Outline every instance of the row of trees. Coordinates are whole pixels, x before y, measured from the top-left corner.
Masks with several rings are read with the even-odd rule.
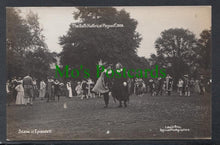
[[[74,28],[75,23],[70,24],[67,34],[60,37],[59,42],[63,49],[59,55],[62,67],[63,66],[69,65],[70,68],[79,68],[81,64],[85,68],[90,70],[91,77],[96,77],[96,64],[101,59],[106,62],[113,64],[120,62],[127,68],[140,69],[152,68],[156,65],[166,69],[168,73],[172,75],[176,81],[186,73],[195,78],[198,78],[201,74],[211,78],[211,30],[205,30],[200,34],[200,38],[197,39],[193,33],[188,30],[180,28],[173,28],[163,31],[155,43],[156,54],[152,54],[150,58],[140,57],[137,54],[137,49],[139,46],[142,39],[140,34],[136,30],[138,23],[136,20],[131,18],[129,14],[124,10],[118,10],[114,8],[101,8],[79,7],[77,12],[72,13],[77,24],[105,24],[110,25],[115,23],[124,25],[124,27],[116,28]],[[13,8],[7,8],[7,17],[6,21],[7,25],[6,31],[7,59],[7,65],[8,77],[10,78],[14,76],[23,76],[27,73],[32,73],[32,76],[39,78],[55,74],[54,69],[51,74],[50,64],[56,60],[54,58],[57,54],[49,52],[39,23],[37,14],[30,12],[24,19],[20,15],[20,11]]]
[[[44,77],[50,70],[50,66],[49,68],[50,63],[54,61],[54,54],[50,53],[44,40],[45,40],[44,36],[42,33],[42,29],[40,26],[38,19],[38,15],[30,11],[27,15],[25,19],[21,17],[20,10],[13,8],[7,8],[6,11],[6,39],[7,62],[7,70],[8,78],[12,78],[13,76],[22,77],[28,73],[31,73],[31,75],[39,78]]]
[[[171,74],[176,81],[185,74],[188,74],[196,79],[202,74],[208,76],[210,79],[211,73],[211,30],[204,30],[201,34],[198,40],[193,33],[186,29],[178,28],[173,28],[163,31],[160,36],[155,42],[155,48],[157,52],[156,54],[152,54],[150,58],[139,57],[137,54],[137,49],[139,46],[142,39],[140,34],[136,30],[138,22],[130,17],[129,13],[124,10],[117,10],[114,8],[101,8],[79,7],[77,12],[73,13],[74,18],[78,23],[76,24],[112,24],[116,23],[125,25],[123,28],[113,28],[109,29],[103,28],[81,28],[81,29],[73,27],[75,23],[70,24],[70,27],[66,35],[60,37],[60,43],[63,48],[62,52],[60,53],[61,59],[61,64],[73,67],[79,67],[78,65],[82,64],[91,70],[95,74],[95,66],[99,59],[101,59],[107,62],[115,64],[115,63],[120,62],[127,68],[142,69],[154,67],[156,64],[163,68],[167,68],[167,73]]]

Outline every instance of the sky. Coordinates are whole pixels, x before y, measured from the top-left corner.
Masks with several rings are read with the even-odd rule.
[[[143,57],[149,58],[151,54],[156,52],[154,45],[155,40],[159,37],[161,32],[170,28],[182,28],[187,29],[194,33],[198,39],[200,33],[205,29],[211,29],[211,6],[137,6],[134,7],[114,7],[119,10],[124,9],[131,14],[130,16],[138,21],[138,23],[136,31],[141,34],[142,40],[140,46],[137,50],[138,55]],[[24,17],[30,10],[33,12],[38,14],[40,26],[43,28],[43,33],[46,42],[50,51],[58,53],[62,51],[62,47],[58,44],[59,42],[59,37],[66,34],[69,28],[70,23],[74,22],[73,13],[77,9],[73,7],[18,7],[21,11],[21,15]]]

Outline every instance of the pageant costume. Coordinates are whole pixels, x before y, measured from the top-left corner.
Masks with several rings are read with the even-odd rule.
[[[127,78],[124,78],[123,75],[123,69],[117,69],[116,71],[119,73],[121,73],[121,77],[119,78],[114,78],[113,81],[111,92],[112,92],[112,96],[118,100],[119,102],[119,107],[122,107],[122,102],[124,102],[124,107],[127,107],[127,102],[129,99],[128,86],[127,82]]]
[[[105,106],[105,108],[108,107],[109,101],[109,93],[108,82],[107,84],[108,80],[105,74],[106,71],[105,71],[103,72],[102,72],[95,85],[92,90],[94,92],[98,93],[103,94],[104,98]]]
[[[28,76],[27,76],[23,78],[23,82],[24,90],[25,98],[27,99],[27,103],[33,104],[33,84],[32,77]]]

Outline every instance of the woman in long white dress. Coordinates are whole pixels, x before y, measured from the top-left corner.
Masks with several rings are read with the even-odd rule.
[[[104,79],[105,72],[102,72],[95,85],[93,89],[91,90],[97,93],[102,93],[100,94],[104,93],[109,92],[109,88],[108,90],[107,86],[105,86]]]
[[[24,93],[24,89],[22,85],[22,82],[20,81],[18,81],[18,84],[15,88],[15,89],[17,92],[16,100],[15,104],[17,105],[21,105],[25,104]]]
[[[68,81],[66,85],[68,92],[68,97],[72,98],[73,97],[72,94],[72,89],[70,81],[69,83]]]
[[[77,82],[77,87],[76,85],[75,90],[76,92],[78,97],[80,97],[81,93],[82,95],[81,82]]]
[[[199,80],[196,80],[195,83],[195,88],[194,86],[195,91],[194,89],[195,93],[200,94],[200,91],[201,93],[199,82],[200,84]]]
[[[102,72],[95,85],[92,90],[94,92],[102,94],[104,99],[105,104],[104,108],[107,108],[109,103],[109,89],[107,83],[107,81],[105,79],[105,74],[108,73],[108,74],[112,73],[112,71],[108,71],[108,72],[106,71],[111,69],[111,66],[110,66]]]
[[[40,83],[40,87],[39,98],[43,99],[45,97],[46,91],[46,85],[44,81],[42,80]]]

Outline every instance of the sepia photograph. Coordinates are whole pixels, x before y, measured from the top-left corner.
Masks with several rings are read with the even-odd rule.
[[[6,69],[7,73],[6,91],[7,95],[6,116],[7,129],[6,134],[7,141],[38,140],[135,140],[180,139],[211,139],[212,131],[211,96],[212,76],[212,39],[211,6],[117,6],[108,7],[83,6],[79,7],[6,7]]]

